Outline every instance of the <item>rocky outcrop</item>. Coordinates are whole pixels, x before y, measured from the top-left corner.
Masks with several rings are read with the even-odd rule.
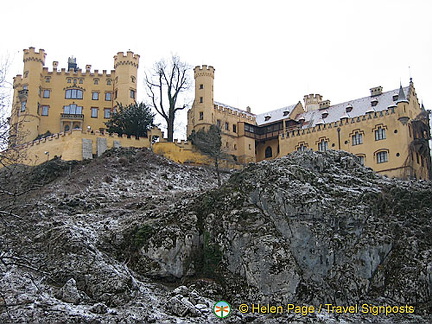
[[[89,162],[64,164],[60,161],[53,161],[33,169],[20,167],[15,170],[0,170],[0,178],[6,175],[0,199],[2,221],[0,227],[0,322],[5,323],[118,323],[165,323],[178,320],[190,323],[220,322],[211,309],[216,301],[227,300],[235,308],[225,322],[230,323],[253,322],[279,323],[288,321],[326,323],[357,323],[366,319],[370,322],[391,323],[395,322],[426,323],[431,321],[432,267],[432,186],[430,182],[412,182],[387,179],[360,165],[355,156],[342,152],[298,152],[277,160],[248,165],[243,171],[235,173],[218,189],[212,170],[176,165],[145,150],[110,150],[102,157]],[[317,305],[327,303],[338,305],[413,305],[416,313],[390,317],[328,313],[304,315],[291,313],[277,315],[241,314],[236,308],[242,303]]]

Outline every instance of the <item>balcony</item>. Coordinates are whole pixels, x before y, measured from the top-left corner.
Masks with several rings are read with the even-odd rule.
[[[84,115],[82,114],[75,114],[61,113],[61,120],[82,120],[84,119]]]

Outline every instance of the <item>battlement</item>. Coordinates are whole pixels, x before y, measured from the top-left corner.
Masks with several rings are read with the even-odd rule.
[[[131,65],[135,67],[136,68],[138,68],[140,55],[136,54],[135,54],[131,51],[127,51],[125,56],[124,52],[118,52],[114,57],[114,66],[115,70],[119,65]]]
[[[250,112],[246,111],[233,107],[219,103],[215,102],[214,109],[220,113],[232,115],[242,118],[252,121],[256,121],[256,116]]]
[[[215,70],[213,66],[201,65],[203,66],[196,66],[194,69],[194,78],[196,78],[202,76],[209,76],[214,78],[214,74]]]
[[[45,60],[46,54],[44,49],[39,49],[39,52],[36,51],[34,47],[29,47],[31,48],[25,49],[23,50],[24,54],[23,62],[31,61],[35,61],[39,62],[43,65],[45,64]]]
[[[279,135],[280,139],[284,140],[288,140],[293,137],[296,137],[318,132],[320,132],[333,129],[337,129],[338,127],[342,127],[353,124],[360,123],[373,119],[388,118],[388,116],[396,114],[395,106],[389,106],[387,110],[381,111],[374,111],[363,115],[350,118],[346,115],[342,116],[339,121],[331,122],[332,123],[317,124],[313,127],[294,129],[287,132]]]
[[[308,101],[318,101],[318,102],[322,101],[322,96],[319,94],[309,94],[304,96],[304,100],[305,102]]]
[[[113,74],[115,74],[115,70],[111,70],[111,71],[104,70],[100,73],[99,70],[95,70],[92,72],[89,70],[85,70],[79,69],[76,71],[72,70],[74,69],[68,70],[66,68],[62,68],[59,70],[55,69],[51,71],[50,72],[48,67],[44,67],[43,70],[43,74],[46,75],[51,75],[54,73],[58,75],[62,75],[69,76],[71,75],[81,77],[89,76],[106,77],[104,76],[109,77]]]

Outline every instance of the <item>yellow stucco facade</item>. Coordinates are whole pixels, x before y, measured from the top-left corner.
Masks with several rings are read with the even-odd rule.
[[[221,103],[214,100],[215,67],[203,65],[194,68],[195,98],[192,106],[187,113],[187,134],[216,125],[222,130],[222,151],[231,158],[221,162],[226,167],[232,168],[252,162],[277,158],[298,150],[345,150],[358,156],[360,162],[380,173],[392,177],[426,179],[430,178],[431,158],[427,142],[430,137],[429,114],[419,103],[412,79],[408,86],[386,92],[380,87],[371,88],[369,96],[334,105],[319,94],[307,94],[302,101],[262,114],[254,114],[249,107],[244,110]],[[118,102],[127,105],[135,101],[137,88],[136,82],[140,56],[131,52],[119,52],[114,57],[114,70],[94,71],[88,63],[83,70],[79,68],[75,58],[68,58],[68,68],[59,68],[59,63],[54,61],[51,68],[45,67],[46,53],[41,49],[37,51],[31,47],[24,51],[23,60],[24,64],[23,73],[14,78],[14,93],[11,120],[11,146],[14,152],[24,152],[19,162],[32,165],[41,163],[56,156],[66,160],[80,160],[92,158],[113,147],[151,147],[155,152],[180,163],[193,164],[212,164],[211,160],[202,154],[187,141],[166,143],[160,130],[156,128],[150,131],[147,138],[134,139],[105,134],[105,123]],[[151,144],[153,136],[157,136],[160,142]]]
[[[245,163],[277,158],[298,150],[344,150],[358,156],[361,163],[384,175],[406,179],[413,178],[429,180],[431,164],[428,142],[430,138],[429,114],[419,103],[412,79],[408,86],[386,92],[380,87],[371,88],[369,96],[334,105],[328,100],[324,100],[320,94],[310,94],[303,97],[304,105],[300,102],[262,114],[253,114],[249,108],[242,110],[214,101],[214,85],[215,69],[211,66],[196,66],[194,70],[195,86],[195,99],[192,107],[188,112],[188,122],[187,131],[188,135],[203,128],[207,129],[211,124],[218,125],[222,132],[222,146],[225,152],[241,163]]]
[[[11,119],[11,133],[17,135],[13,144],[20,144],[30,142],[46,134],[53,134],[80,129],[86,131],[98,131],[103,132],[106,127],[104,123],[109,119],[111,113],[118,102],[127,105],[133,103],[136,99],[137,86],[136,82],[140,56],[130,51],[126,53],[120,52],[114,56],[114,69],[110,71],[92,70],[91,65],[87,64],[84,69],[79,68],[74,57],[69,57],[66,68],[59,69],[59,61],[53,61],[51,69],[45,66],[46,54],[42,48],[38,52],[32,47],[24,50],[23,58],[24,66],[22,75],[17,75],[13,81],[14,92]]]

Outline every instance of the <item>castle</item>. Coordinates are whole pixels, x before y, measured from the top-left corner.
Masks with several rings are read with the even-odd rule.
[[[304,96],[304,105],[300,102],[262,114],[254,115],[249,107],[243,110],[214,101],[214,79],[215,69],[211,66],[196,66],[194,70],[195,88],[195,99],[192,107],[188,112],[188,122],[187,131],[188,135],[200,129],[206,129],[213,124],[218,125],[222,132],[223,149],[236,160],[243,164],[281,157],[294,151],[309,150],[325,151],[330,149],[347,151],[356,155],[361,163],[384,175],[406,179],[431,179],[431,160],[428,142],[430,138],[429,114],[419,103],[412,79],[408,86],[385,92],[382,87],[371,88],[369,96],[334,105],[319,94],[311,94]]]
[[[431,179],[431,161],[428,141],[430,137],[429,114],[419,103],[412,79],[408,86],[386,92],[380,87],[371,88],[369,96],[334,105],[319,94],[309,94],[300,102],[262,114],[254,114],[249,107],[244,110],[214,101],[214,82],[215,68],[204,65],[194,67],[195,101],[187,113],[187,134],[216,125],[222,130],[223,151],[233,159],[227,166],[240,165],[280,157],[297,150],[345,150],[358,156],[360,162],[380,173],[392,177],[407,179]],[[14,94],[10,121],[11,129],[11,147],[22,149],[27,154],[22,162],[28,164],[39,164],[55,156],[68,160],[90,159],[113,147],[152,147],[154,151],[180,163],[207,164],[210,160],[203,156],[187,141],[168,143],[163,140],[163,133],[157,128],[151,130],[146,138],[137,139],[106,134],[105,125],[118,102],[127,105],[135,101],[137,93],[137,73],[140,56],[129,51],[125,54],[121,51],[114,56],[114,70],[93,71],[88,63],[83,70],[79,68],[75,58],[69,57],[68,68],[58,68],[58,61],[52,62],[52,70],[45,66],[46,52],[32,47],[24,50],[23,59],[24,64],[23,75],[18,75],[13,79]],[[151,144],[154,136],[161,138],[159,143]]]
[[[110,117],[118,102],[127,105],[135,102],[137,93],[137,74],[140,56],[130,51],[126,53],[120,52],[114,56],[114,70],[108,71],[93,70],[90,64],[85,65],[85,70],[79,68],[75,58],[69,57],[66,68],[59,69],[59,61],[53,61],[51,70],[45,66],[46,53],[42,48],[38,51],[31,47],[24,50],[23,57],[24,66],[22,75],[17,75],[14,79],[13,85],[14,91],[10,122],[11,128],[11,146],[25,149],[27,154],[25,164],[38,164],[56,156],[66,160],[81,160],[91,158],[102,153],[109,148],[122,146],[133,147],[149,147],[151,142],[147,139],[133,139],[124,137],[108,136],[105,131],[105,123]],[[160,130],[155,129],[153,135],[161,135]]]

